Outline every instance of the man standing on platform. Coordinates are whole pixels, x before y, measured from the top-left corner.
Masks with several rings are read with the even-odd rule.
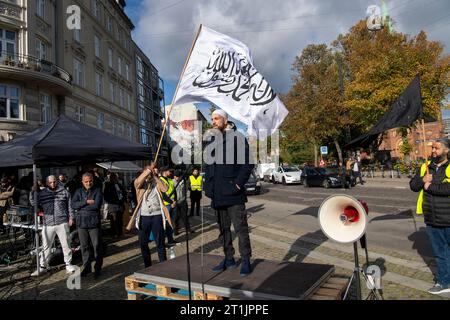
[[[251,273],[250,259],[251,255],[251,246],[245,205],[247,201],[245,186],[249,178],[254,166],[250,164],[249,145],[244,136],[236,130],[234,123],[228,120],[227,114],[222,110],[216,110],[212,113],[213,139],[207,149],[213,147],[213,161],[205,161],[210,164],[205,165],[205,195],[211,199],[211,207],[215,209],[225,256],[224,260],[220,264],[213,268],[213,272],[219,272],[231,267],[236,267],[234,256],[235,251],[232,244],[231,222],[233,222],[235,232],[239,240],[239,249],[241,257],[241,263],[240,276],[246,276]]]
[[[432,150],[432,161],[424,164],[410,182],[410,189],[415,192],[420,192],[417,204],[417,214],[423,214],[427,233],[431,243],[433,251],[437,264],[437,273],[435,276],[435,285],[427,291],[432,294],[450,293],[450,162],[448,156],[450,148],[450,140],[446,138],[442,138],[433,143]]]
[[[103,201],[103,197],[100,188],[94,187],[94,176],[90,173],[85,173],[82,177],[82,183],[83,187],[78,189],[75,193],[72,199],[72,205],[76,212],[75,216],[81,248],[83,264],[83,269],[80,276],[86,276],[92,272],[89,247],[91,241],[94,252],[95,264],[94,268],[95,272],[94,277],[97,278],[101,275],[101,270],[103,262],[103,253],[101,233],[101,214],[100,209]]]
[[[192,173],[192,174],[189,178],[189,185],[191,204],[190,213],[189,217],[194,215],[194,207],[196,207],[196,215],[199,216],[200,208],[200,203],[202,196],[202,177],[199,173],[199,169],[195,168]]]

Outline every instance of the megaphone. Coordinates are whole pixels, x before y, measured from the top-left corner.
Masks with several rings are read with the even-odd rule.
[[[341,243],[352,243],[360,239],[365,233],[367,225],[367,205],[348,195],[333,195],[324,200],[319,209],[318,217],[320,226],[325,235],[332,240]]]

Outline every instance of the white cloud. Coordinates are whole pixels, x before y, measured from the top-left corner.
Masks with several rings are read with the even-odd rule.
[[[153,62],[165,80],[177,81],[196,31],[200,23],[244,42],[252,51],[256,68],[263,74],[277,91],[284,92],[289,90],[291,83],[291,66],[295,57],[310,43],[329,43],[341,33],[347,32],[350,27],[360,19],[364,18],[367,6],[379,2],[374,0],[355,1],[351,0],[339,1],[279,0],[272,1],[262,0],[223,0],[219,1],[203,0],[168,1],[164,0],[143,0],[139,5],[141,10],[139,21],[135,21],[136,27],[135,35],[136,41]],[[389,2],[388,6],[392,9],[391,14],[397,22],[396,28],[402,32],[416,34],[421,27],[435,20],[449,12],[450,4],[448,0],[402,0]],[[427,27],[431,30],[430,39],[439,40],[447,44],[445,51],[449,52],[449,44],[448,35],[450,27],[449,16]]]

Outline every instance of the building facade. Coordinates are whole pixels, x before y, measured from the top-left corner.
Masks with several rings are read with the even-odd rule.
[[[407,136],[408,142],[412,147],[412,151],[409,155],[409,159],[413,161],[420,159],[424,159],[425,149],[429,157],[431,153],[430,144],[436,139],[443,137],[443,125],[438,121],[435,122],[431,122],[425,123],[425,133],[426,137],[424,146],[423,131],[421,126],[413,129],[409,131]],[[403,139],[396,129],[391,129],[384,134],[383,140],[378,150],[389,150],[392,158],[401,159],[406,158],[400,151],[403,143]]]
[[[137,118],[139,142],[152,148],[153,154],[156,155],[162,132],[163,125],[165,100],[164,99],[164,84],[158,73],[157,69],[153,66],[149,59],[135,43],[133,43],[135,52],[134,56],[135,60],[136,76],[136,96]],[[164,136],[159,153],[158,157],[160,164],[168,164],[169,160],[167,135]]]
[[[151,137],[147,140],[141,139],[140,128],[138,120],[138,98],[136,50],[150,68],[151,89],[156,95],[150,94],[151,100],[148,104],[153,108],[160,107],[163,96],[157,71],[132,40],[131,32],[135,27],[124,11],[125,0],[0,0],[0,141],[9,141],[16,136],[33,130],[62,114],[127,140],[152,145],[146,142],[156,140],[159,127],[154,127],[154,122],[146,124]],[[80,9],[81,21],[79,29],[70,29],[66,22],[70,15],[66,9],[73,4]]]

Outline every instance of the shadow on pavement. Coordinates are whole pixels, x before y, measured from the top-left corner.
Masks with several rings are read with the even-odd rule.
[[[432,248],[427,235],[425,227],[421,227],[418,231],[414,232],[407,237],[412,243],[412,249],[415,249],[421,257],[429,269],[435,274],[436,267],[433,253]]]

